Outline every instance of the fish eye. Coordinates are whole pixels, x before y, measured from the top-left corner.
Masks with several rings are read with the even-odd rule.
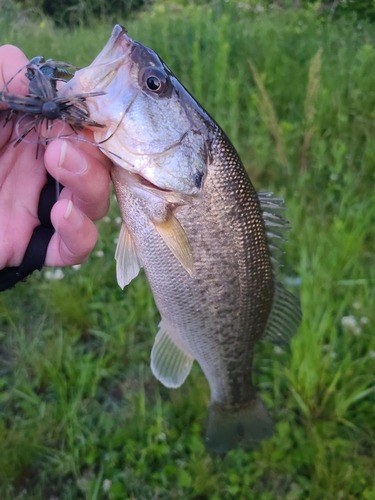
[[[140,78],[140,84],[146,91],[150,91],[151,93],[156,94],[160,97],[170,97],[172,90],[172,84],[169,78],[165,72],[157,68],[152,66],[147,68],[141,73]]]
[[[161,85],[161,83],[159,79],[155,76],[149,76],[146,81],[147,86],[149,90],[153,91],[157,91],[160,89]]]

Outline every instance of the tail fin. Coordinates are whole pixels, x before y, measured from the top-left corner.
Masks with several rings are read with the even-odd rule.
[[[256,399],[245,405],[241,406],[230,406],[215,402],[211,402],[208,415],[205,440],[207,448],[211,451],[219,453],[225,453],[237,446],[241,446],[245,448],[250,448],[262,440],[270,438],[275,430],[272,421],[264,404],[258,395]]]

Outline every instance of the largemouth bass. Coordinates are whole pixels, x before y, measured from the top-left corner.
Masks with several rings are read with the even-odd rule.
[[[301,316],[299,301],[276,281],[271,263],[277,248],[272,241],[279,240],[288,224],[280,215],[282,200],[274,198],[268,193],[257,194],[236,151],[222,130],[181,84],[155,52],[130,38],[122,26],[116,25],[109,41],[91,65],[78,71],[62,90],[62,95],[106,91],[105,95],[87,99],[91,119],[107,124],[107,128],[93,130],[96,142],[104,147],[113,162],[112,177],[123,220],[116,252],[118,282],[123,288],[135,277],[143,265],[162,319],[151,354],[151,368],[157,379],[167,387],[176,388],[184,382],[196,359],[210,384],[211,396],[205,441],[209,449],[222,453],[238,445],[249,446],[272,435],[273,424],[252,382],[252,367],[255,342],[261,339],[281,344],[287,342],[297,329]]]

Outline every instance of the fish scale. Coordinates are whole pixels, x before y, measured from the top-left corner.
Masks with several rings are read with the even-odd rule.
[[[116,26],[108,43],[90,66],[77,71],[74,77],[62,90],[63,95],[93,90],[106,92],[93,101],[87,100],[91,117],[107,125],[107,130],[94,130],[94,138],[114,162],[111,173],[123,221],[116,252],[118,283],[123,288],[136,276],[143,265],[162,320],[151,353],[151,367],[155,376],[167,387],[176,388],[184,382],[195,359],[199,363],[209,383],[211,394],[205,441],[210,450],[223,453],[238,445],[249,447],[273,434],[273,424],[252,383],[252,367],[255,342],[261,339],[280,344],[286,343],[297,329],[301,318],[299,301],[276,280],[271,264],[280,252],[278,245],[289,225],[280,215],[282,201],[268,193],[257,194],[236,151],[222,130],[194,99],[153,51],[132,40],[121,26]]]
[[[113,175],[115,187],[125,224],[132,235],[164,323],[180,338],[184,338],[193,357],[198,361],[210,383],[213,399],[226,405],[246,403],[254,392],[251,382],[251,371],[253,344],[263,333],[272,304],[273,294],[272,272],[265,239],[265,233],[256,193],[236,153],[222,131],[215,127],[212,131],[211,154],[213,161],[208,167],[202,194],[194,200],[191,206],[181,207],[175,214],[185,230],[191,245],[194,264],[194,276],[190,277],[180,263],[175,259],[146,217],[140,222],[143,203],[138,196],[134,196],[121,181],[121,169],[118,176]]]

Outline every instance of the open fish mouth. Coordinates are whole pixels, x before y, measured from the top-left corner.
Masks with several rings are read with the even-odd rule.
[[[116,25],[113,30],[110,38],[106,45],[99,55],[94,60],[91,64],[93,71],[98,73],[98,77],[100,80],[95,83],[95,87],[100,90],[101,90],[108,86],[116,75],[118,69],[125,61],[131,52],[134,43],[127,33],[126,29],[120,25]],[[99,68],[103,66],[103,71]]]
[[[79,78],[80,88],[91,89],[98,91],[104,90],[113,80],[116,76],[118,69],[125,64],[135,45],[132,39],[128,36],[125,28],[119,25],[115,25],[110,38],[104,48],[89,66],[80,70],[76,71],[75,76]],[[63,96],[67,93],[69,94],[74,93],[74,82],[77,78],[69,82],[59,91],[59,95]]]
[[[113,29],[112,33],[106,45],[92,63],[94,65],[106,63],[111,62],[109,61],[115,62],[118,60],[122,60],[128,50],[132,47],[134,43],[131,38],[127,34],[127,30],[121,25],[117,24]]]

